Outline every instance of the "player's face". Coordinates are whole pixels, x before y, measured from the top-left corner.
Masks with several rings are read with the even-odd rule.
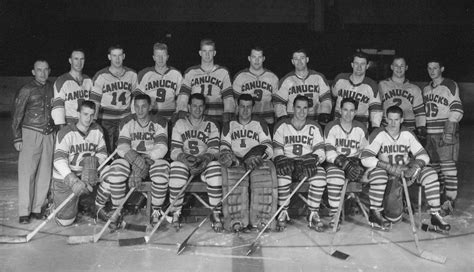
[[[444,70],[444,67],[440,67],[440,64],[436,62],[430,62],[429,64],[428,62],[427,70],[429,75],[432,80],[437,79],[441,77]]]
[[[389,113],[387,116],[387,129],[391,131],[396,131],[397,133],[400,129],[403,119],[400,115],[399,113]]]
[[[154,50],[153,59],[155,62],[155,64],[156,66],[161,68],[166,67],[169,56],[166,50]]]
[[[192,104],[188,105],[188,110],[192,118],[196,119],[200,119],[202,116],[204,112],[205,106],[203,101],[199,99],[192,99],[191,103]]]
[[[251,53],[248,59],[250,63],[251,68],[255,70],[259,70],[263,68],[263,63],[265,59],[265,58],[262,51],[251,50]]]
[[[251,118],[253,108],[253,104],[252,101],[249,101],[241,100],[238,106],[239,119],[247,121]]]
[[[353,74],[357,76],[364,76],[368,67],[367,59],[364,58],[354,57],[353,61],[351,64],[351,65],[353,69]]]
[[[307,101],[305,101],[297,100],[294,106],[294,116],[297,120],[301,121],[305,121],[308,113],[308,105]]]
[[[110,61],[112,66],[116,68],[121,68],[123,64],[123,60],[125,59],[125,55],[122,49],[114,49],[109,53],[108,58]]]
[[[78,72],[81,72],[83,69],[85,61],[85,57],[83,52],[77,51],[73,51],[75,52],[72,52],[70,59],[69,57],[69,62],[71,66],[71,70]]]
[[[393,72],[392,76],[399,78],[404,78],[405,76],[405,74],[408,69],[408,67],[404,59],[395,59],[391,65],[391,69]]]
[[[134,108],[138,119],[144,119],[148,116],[150,108],[150,105],[147,100],[141,99],[134,101]]]
[[[307,64],[309,61],[309,59],[304,53],[300,52],[296,52],[295,54],[294,52],[292,59],[292,63],[294,66],[296,71],[302,71],[307,69]]]
[[[216,55],[216,51],[213,45],[203,45],[201,48],[200,52],[199,50],[199,54],[201,57],[201,61],[205,63],[212,63],[215,55]]]
[[[35,80],[42,84],[45,84],[49,76],[50,70],[48,62],[38,61],[34,63],[34,70],[33,68],[32,73],[35,78]]]
[[[94,119],[95,110],[88,107],[82,107],[78,117],[79,121],[78,121],[81,126],[85,128],[89,128],[92,123]]]
[[[347,103],[344,103],[341,109],[341,117],[344,121],[348,122],[352,122],[355,116],[356,112],[355,106],[354,104],[350,102],[345,102]]]

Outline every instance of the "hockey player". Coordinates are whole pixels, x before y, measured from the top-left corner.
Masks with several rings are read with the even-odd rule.
[[[57,78],[54,84],[54,95],[52,117],[56,125],[64,125],[67,123],[75,124],[78,119],[78,107],[85,100],[90,100],[93,83],[91,79],[86,75],[82,73],[85,61],[85,55],[83,49],[74,49],[71,53],[69,60],[70,66],[71,68],[69,72],[62,75]]]
[[[385,189],[388,180],[386,171],[380,168],[374,168],[366,170],[362,165],[360,159],[360,153],[368,144],[367,128],[361,122],[354,120],[355,115],[357,111],[358,102],[352,98],[348,97],[341,100],[341,118],[333,121],[328,124],[325,129],[326,157],[327,164],[326,165],[328,194],[329,202],[331,208],[330,213],[332,216],[330,227],[332,228],[335,223],[336,218],[335,214],[342,198],[341,193],[345,181],[357,181],[369,184],[370,213],[369,220],[372,226],[384,229],[389,227],[389,223],[383,219],[381,213],[383,209],[382,203]]]
[[[370,135],[369,144],[362,152],[361,156],[362,164],[371,169],[376,167],[386,170],[389,175],[400,178],[403,174],[409,181],[409,185],[417,182],[423,186],[428,204],[430,208],[431,218],[431,224],[440,230],[447,231],[450,229],[450,225],[446,223],[439,213],[440,209],[440,203],[439,182],[436,172],[430,167],[426,166],[429,162],[429,157],[427,153],[418,141],[412,132],[400,126],[403,121],[403,112],[401,108],[397,106],[392,106],[387,109],[387,126],[376,130]],[[409,158],[410,154],[413,158],[410,162]],[[385,207],[387,210],[391,207]]]
[[[359,104],[355,119],[361,122],[370,129],[369,132],[380,126],[382,119],[383,113],[381,101],[377,88],[377,84],[371,79],[366,76],[366,71],[369,67],[368,62],[368,56],[362,52],[358,52],[353,55],[351,66],[353,70],[352,74],[344,73],[337,75],[333,82],[332,89],[332,95],[336,98],[335,117],[339,118],[341,115],[340,103],[343,98],[350,97],[354,98]]]
[[[167,65],[167,62],[169,58],[168,49],[167,45],[163,43],[155,43],[153,47],[153,59],[155,62],[155,66],[146,68],[142,70],[138,73],[138,86],[137,88],[139,92],[149,95],[152,100],[152,113],[155,114],[157,113],[168,120],[171,120],[172,115],[176,112],[176,98],[181,87],[182,80],[183,78],[180,72],[176,69]]]
[[[408,69],[408,66],[404,57],[399,56],[395,56],[390,67],[393,73],[391,77],[379,83],[378,88],[383,105],[384,113],[391,105],[398,105],[404,112],[404,122],[402,125],[407,128],[414,131],[421,143],[426,142],[426,120],[425,109],[421,89],[416,85],[411,83],[406,79],[405,74]]]
[[[264,121],[252,115],[255,102],[252,95],[245,93],[238,97],[238,119],[224,124],[221,140],[219,161],[222,167],[224,194],[243,176],[246,171],[252,170],[249,176],[233,192],[223,204],[224,214],[224,228],[233,231],[240,231],[248,226],[262,229],[277,209],[277,182],[275,168],[270,160],[273,155],[272,143],[268,128]],[[265,152],[267,156],[264,160],[258,150],[262,145],[266,147]]]
[[[442,213],[447,214],[452,213],[457,195],[457,186],[458,182],[456,162],[459,154],[459,123],[463,116],[463,109],[459,94],[459,89],[457,83],[452,80],[443,77],[444,67],[441,61],[435,59],[428,62],[427,70],[432,81],[423,88],[423,95],[426,109],[427,129],[428,136],[426,149],[431,159],[433,167],[444,181],[442,193]]]
[[[278,77],[272,72],[264,68],[263,65],[265,57],[261,48],[257,47],[253,47],[248,58],[250,65],[250,67],[239,72],[235,75],[233,82],[234,97],[237,98],[242,94],[249,93],[254,97],[255,105],[252,111],[253,115],[265,120],[268,125],[270,130],[273,128],[274,122],[274,112],[272,98],[273,93],[277,91],[278,87]]]
[[[121,120],[130,115],[130,110],[131,97],[137,86],[137,75],[135,71],[123,65],[123,61],[125,58],[125,51],[120,45],[110,46],[108,55],[111,65],[97,72],[93,79],[93,92],[91,95],[91,99],[96,101],[99,106],[98,119],[100,124],[104,130],[108,152],[110,153],[116,148],[119,132],[119,128]]]
[[[294,113],[293,103],[295,98],[299,95],[303,95],[307,97],[309,102],[308,109],[308,117],[315,120],[317,116],[319,122],[323,125],[327,124],[330,120],[332,107],[330,88],[328,83],[323,75],[313,70],[308,69],[307,64],[309,62],[309,58],[304,50],[300,49],[293,52],[291,63],[295,66],[295,71],[289,73],[280,80],[278,91],[274,95],[274,99],[275,115],[277,119],[287,116],[287,115],[291,117]]]
[[[213,120],[203,115],[205,111],[206,103],[206,99],[204,95],[200,93],[194,93],[189,98],[188,106],[189,116],[178,120],[175,124],[172,131],[171,146],[171,159],[172,159],[170,175],[170,202],[172,202],[178,197],[178,193],[185,184],[190,175],[195,176],[201,174],[201,180],[207,183],[209,202],[210,206],[214,208],[220,201],[222,197],[222,180],[221,167],[220,163],[216,160],[219,153],[219,131],[217,125]],[[171,211],[173,212],[172,222],[177,230],[180,228],[180,218],[183,199],[182,194]],[[220,207],[217,207],[211,216],[212,228],[217,232],[221,232],[223,227],[221,218],[222,214]]]
[[[102,182],[98,190],[96,200],[97,217],[105,221],[109,219],[110,214],[119,206],[126,194],[127,180],[129,188],[135,187],[139,188],[143,179],[149,176],[151,180],[152,184],[151,188],[152,194],[151,204],[153,209],[152,222],[157,222],[162,214],[161,209],[165,199],[168,187],[169,169],[169,163],[163,159],[168,150],[167,121],[159,116],[150,115],[151,104],[151,100],[149,96],[144,94],[138,94],[134,99],[134,107],[136,113],[124,119],[121,123],[117,149],[117,153],[121,158],[113,161],[111,165],[104,168],[101,174]],[[105,205],[111,195],[112,209],[108,214],[104,209]],[[118,218],[112,218],[116,228],[118,222]]]
[[[201,57],[201,65],[188,68],[184,75],[184,78],[177,102],[177,107],[180,117],[185,116],[188,110],[187,106],[191,94],[200,93],[206,97],[206,108],[204,115],[214,119],[219,122],[226,123],[234,117],[235,105],[229,73],[227,69],[214,63],[214,59],[216,52],[215,43],[211,40],[205,39],[201,41],[199,54]]]
[[[325,159],[324,140],[321,129],[316,121],[307,118],[309,110],[310,99],[307,96],[299,95],[294,98],[293,104],[294,113],[292,118],[283,119],[276,124],[273,142],[274,150],[274,161],[277,173],[279,205],[281,206],[290,194],[290,187],[293,178],[300,180],[307,176],[309,184],[308,198],[309,213],[307,218],[309,227],[318,231],[324,231],[324,226],[319,216],[319,208],[322,195],[326,185],[326,172],[320,165]],[[289,204],[287,204],[278,217],[278,229],[283,230],[290,219],[287,211]]]
[[[71,193],[75,194],[74,198],[56,215],[56,222],[62,226],[68,226],[74,223],[78,210],[78,203],[81,195],[89,192],[98,181],[97,167],[107,158],[106,147],[102,130],[100,126],[93,122],[95,114],[96,106],[94,102],[90,101],[85,101],[78,107],[78,121],[75,123],[69,123],[60,130],[57,136],[54,154],[54,165],[52,181],[53,183],[52,192],[54,205],[58,207]]]

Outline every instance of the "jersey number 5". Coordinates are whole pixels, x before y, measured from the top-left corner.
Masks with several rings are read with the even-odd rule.
[[[199,153],[198,142],[196,141],[188,141],[188,145],[189,151],[191,155],[195,155]]]

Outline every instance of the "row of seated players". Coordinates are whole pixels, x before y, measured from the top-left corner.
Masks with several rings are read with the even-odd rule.
[[[375,130],[369,137],[365,126],[354,119],[358,104],[353,98],[346,98],[341,101],[341,118],[330,122],[323,133],[321,127],[313,120],[308,118],[309,99],[305,96],[297,96],[293,103],[294,113],[292,117],[281,120],[276,126],[272,140],[266,123],[252,116],[254,100],[250,94],[242,94],[237,100],[238,118],[223,125],[221,133],[215,121],[203,116],[207,101],[201,93],[191,94],[188,104],[189,116],[176,121],[172,130],[170,149],[171,163],[164,159],[168,149],[168,121],[150,114],[151,100],[147,95],[136,95],[134,102],[135,114],[123,120],[120,129],[117,151],[120,158],[115,160],[101,172],[96,200],[97,216],[104,220],[108,220],[112,211],[106,212],[104,208],[107,201],[111,198],[113,209],[117,208],[125,197],[128,188],[139,186],[143,179],[149,176],[151,180],[153,214],[152,218],[155,223],[164,215],[162,207],[169,189],[169,201],[174,204],[169,221],[179,228],[183,195],[177,195],[190,176],[200,175],[202,181],[207,183],[209,202],[214,211],[211,217],[212,227],[216,232],[225,229],[238,231],[249,226],[262,228],[276,211],[277,205],[285,205],[277,220],[276,228],[284,229],[289,218],[285,201],[289,195],[292,181],[306,178],[309,184],[308,197],[308,226],[318,231],[323,231],[325,227],[319,216],[319,208],[323,192],[327,187],[332,216],[338,207],[344,181],[359,181],[369,184],[370,212],[369,220],[372,226],[386,229],[389,223],[382,214],[384,193],[389,176],[398,177],[405,176],[412,182],[420,182],[424,187],[431,214],[431,223],[441,229],[449,230],[450,226],[441,218],[439,183],[436,172],[427,166],[430,158],[411,131],[401,128],[404,112],[396,105],[387,110],[387,127]],[[55,204],[59,204],[73,191],[77,199],[58,214],[56,219],[62,226],[74,223],[77,211],[77,202],[80,195],[87,192],[87,184],[97,182],[96,165],[104,161],[107,154],[101,128],[92,122],[95,111],[94,102],[86,101],[79,108],[79,121],[62,128],[58,135],[54,157],[53,192]],[[220,205],[222,195],[247,171],[251,171],[248,179],[227,199]],[[94,166],[89,162],[92,158],[97,158]],[[113,218],[115,228],[120,220]],[[334,216],[329,225],[335,224]]]

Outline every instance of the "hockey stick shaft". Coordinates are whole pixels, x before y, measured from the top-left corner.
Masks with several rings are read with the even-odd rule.
[[[298,184],[291,194],[285,199],[283,203],[277,211],[270,219],[265,226],[258,234],[251,245],[250,246],[246,256],[248,256],[255,250],[256,246],[257,243],[260,238],[273,221],[284,208],[288,202],[289,202],[293,195],[297,193],[299,189],[304,183],[304,182],[309,178],[305,176]]]

